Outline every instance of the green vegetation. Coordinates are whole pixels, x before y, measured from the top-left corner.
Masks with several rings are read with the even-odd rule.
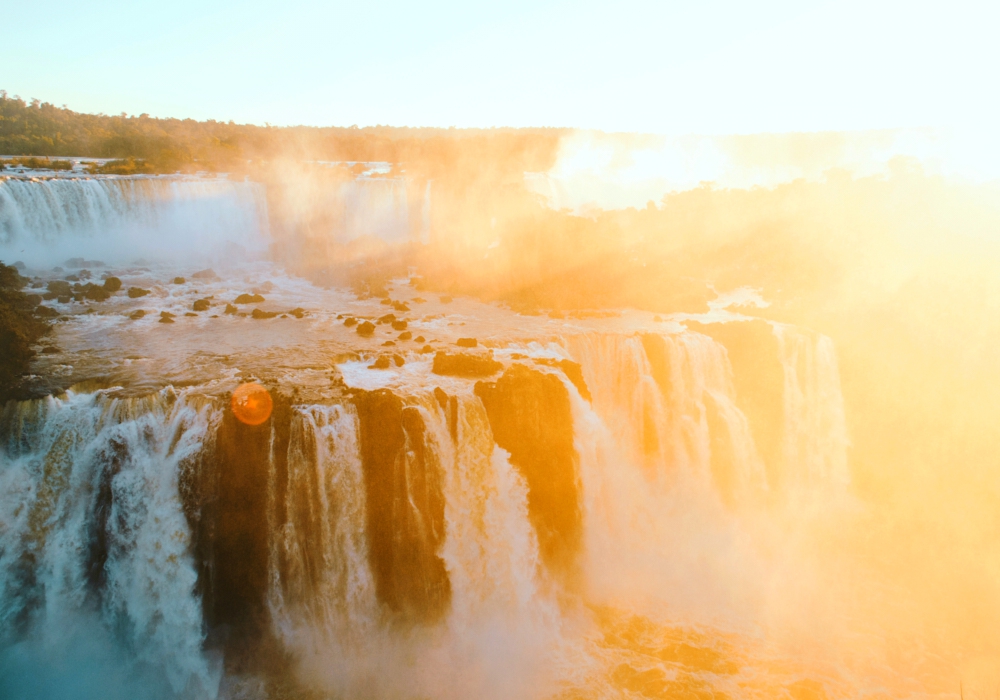
[[[47,326],[33,314],[33,307],[27,295],[20,291],[29,281],[20,275],[15,267],[0,263],[0,403],[11,397],[21,376],[25,373],[34,354],[32,347],[47,330]]]
[[[274,127],[185,119],[159,119],[148,116],[85,114],[37,100],[27,102],[0,89],[0,153],[12,155],[96,157],[125,161],[111,166],[114,172],[138,172],[246,171],[248,164],[284,158],[303,160],[415,163],[430,174],[452,171],[470,154],[475,154],[480,164],[510,163],[521,171],[545,170],[551,165],[562,129],[505,129],[469,130],[383,127]]]
[[[72,162],[68,160],[52,160],[46,157],[42,158],[31,156],[29,157],[21,157],[3,160],[0,160],[0,169],[20,167],[32,169],[63,170],[71,170],[73,166]]]

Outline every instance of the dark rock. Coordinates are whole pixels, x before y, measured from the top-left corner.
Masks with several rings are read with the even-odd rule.
[[[265,319],[270,319],[274,318],[278,316],[278,312],[267,312],[262,310],[256,307],[251,314],[252,318],[260,320]]]
[[[37,294],[26,294],[25,297],[25,301],[31,306],[39,306],[42,302],[42,296]]]
[[[186,312],[184,315],[187,317],[197,317],[198,314],[193,312]]]
[[[410,310],[409,306],[404,302],[399,301],[395,301],[391,303],[393,307],[396,311],[405,312],[411,311]]]
[[[190,276],[194,279],[209,280],[218,280],[219,278],[217,274],[211,269],[206,269],[195,272]]]
[[[421,335],[422,336],[417,336],[414,340],[414,342],[422,343],[425,342],[425,338]]]
[[[369,365],[369,369],[378,369],[380,370],[389,369],[391,365],[390,358],[387,356],[384,355],[377,357],[373,364]]]
[[[406,320],[398,320],[392,322],[392,328],[397,331],[402,331],[406,330],[408,323]]]
[[[140,319],[144,317],[146,313],[144,310],[140,309],[131,313],[128,317],[132,320],[136,320]]]
[[[41,349],[41,354],[57,354],[61,352],[61,349],[55,346],[47,346]]]
[[[380,301],[381,306],[382,305],[386,305],[388,306],[393,304],[392,300],[388,298],[385,298]]]
[[[175,318],[175,316],[173,313],[166,311],[161,311],[160,313],[160,317],[163,318]]]
[[[69,303],[74,297],[70,295],[61,295],[57,297],[57,301],[62,304]]]
[[[236,306],[227,303],[224,313],[228,315],[234,315],[238,313],[238,310]]]
[[[559,368],[574,385],[579,392],[582,398],[589,402],[592,402],[592,397],[583,377],[582,368],[580,364],[567,359],[558,360],[549,358],[537,358],[533,361],[537,364]],[[523,355],[516,353],[511,357],[514,359],[524,359]]]
[[[393,361],[397,367],[403,366],[405,363],[405,359],[401,355],[393,353],[392,358]]]
[[[416,408],[404,406],[401,399],[388,390],[355,392],[354,399],[359,419],[359,438],[365,489],[365,510],[369,561],[379,599],[388,611],[405,620],[430,621],[439,619],[449,608],[451,592],[447,571],[440,555],[445,536],[443,470],[429,441],[422,416]]]
[[[369,321],[365,321],[357,326],[357,332],[359,336],[365,337],[369,337],[373,335],[375,331],[376,327],[374,324]]]
[[[467,377],[485,377],[496,373],[503,369],[503,365],[494,359],[491,352],[487,354],[478,354],[466,353],[450,354],[440,350],[435,355],[432,368],[432,372],[439,375]]]
[[[77,275],[69,275],[64,278],[68,281],[79,282],[81,278]]]
[[[127,292],[128,298],[140,298],[149,294],[150,294],[150,290],[137,287],[130,287]]]
[[[107,300],[111,297],[111,292],[109,291],[103,286],[88,284],[84,292],[84,297],[91,300],[99,302]]]
[[[297,319],[302,319],[305,314],[305,310],[300,307],[296,307],[296,308],[286,312]]]
[[[40,305],[35,307],[34,308],[34,313],[38,318],[49,319],[54,318],[59,316],[59,312],[51,307]]]
[[[412,338],[412,334],[409,330],[399,334],[398,339],[398,340],[403,341],[409,340]]]
[[[110,293],[114,293],[118,291],[122,288],[122,282],[120,278],[114,276],[110,276],[104,279],[103,287]]]
[[[180,276],[173,278],[172,283],[178,285],[185,284],[187,280],[183,277],[178,277]]]
[[[476,382],[475,391],[485,406],[496,443],[510,454],[510,462],[524,477],[528,486],[528,516],[537,532],[541,556],[551,570],[567,575],[573,572],[582,537],[582,520],[578,468],[579,458],[574,446],[573,420],[568,392],[557,376],[516,364],[506,370],[497,382]]]
[[[395,346],[396,344],[393,340],[388,340],[384,342],[381,344],[384,346]]]
[[[478,342],[476,338],[459,338],[455,344],[460,347],[474,348],[478,346]]]
[[[433,348],[429,345],[424,345],[419,351],[418,349],[418,353],[422,354],[426,354],[435,352]]]
[[[357,324],[357,320],[353,317],[349,317],[344,320],[344,326],[349,327],[351,327]]]
[[[194,300],[192,308],[196,312],[205,311],[209,309],[211,305],[210,300],[206,298]]]
[[[70,282],[53,280],[47,283],[47,288],[49,292],[59,296],[70,295],[72,290]]]
[[[395,315],[391,314],[387,314],[378,318],[377,321],[379,324],[394,323],[396,319]]]
[[[175,323],[175,322],[172,317],[162,317],[159,319],[159,323]]]
[[[235,304],[245,304],[262,303],[266,300],[264,297],[258,294],[250,294],[242,293],[232,302]]]

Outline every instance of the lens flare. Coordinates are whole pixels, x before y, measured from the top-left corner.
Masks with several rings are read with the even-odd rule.
[[[259,384],[251,382],[242,384],[233,392],[231,404],[234,415],[244,424],[255,426],[262,424],[270,417],[273,406],[272,400],[268,390]]]

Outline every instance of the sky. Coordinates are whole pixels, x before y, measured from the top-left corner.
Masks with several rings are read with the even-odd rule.
[[[820,2],[706,0],[679,2],[508,0],[501,2],[361,2],[134,0],[19,2],[4,2],[0,51],[0,88],[26,99],[37,98],[80,111],[184,117],[274,125],[555,126],[665,134],[737,134],[909,127],[990,128],[1000,120],[996,87],[1000,48],[994,32],[1000,24],[1000,3],[860,1]]]

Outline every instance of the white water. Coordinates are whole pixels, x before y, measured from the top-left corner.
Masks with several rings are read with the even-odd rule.
[[[4,417],[9,440],[2,453],[5,464],[0,474],[0,623],[5,648],[0,659],[0,688],[4,697],[102,697],[142,693],[149,697],[215,697],[220,671],[202,652],[203,634],[201,604],[195,593],[196,574],[190,550],[190,535],[178,491],[178,481],[214,425],[215,413],[208,407],[199,408],[168,391],[144,399],[118,400],[95,394],[71,394],[30,404],[8,404]]]
[[[211,265],[260,257],[268,248],[267,204],[263,185],[212,178],[172,177],[89,177],[40,179],[0,178],[0,258],[10,263],[18,259],[33,267],[60,265],[69,258],[80,257],[117,265],[141,259]]]

